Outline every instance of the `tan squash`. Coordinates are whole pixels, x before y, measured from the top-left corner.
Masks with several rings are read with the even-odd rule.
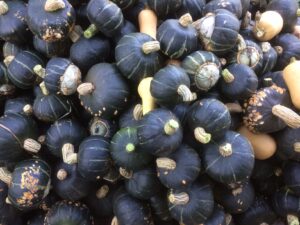
[[[300,109],[300,60],[298,60],[292,59],[290,64],[285,67],[283,71],[283,77],[286,84],[288,88],[291,98],[293,105],[298,109]]]
[[[156,39],[157,25],[157,17],[155,13],[155,12],[150,9],[146,8],[141,11],[138,16],[139,28],[141,33],[145,33]]]
[[[243,126],[239,128],[238,132],[247,138],[251,144],[253,148],[255,156],[256,159],[263,160],[267,159],[274,155],[276,151],[276,143],[275,141],[270,135],[262,133],[260,134],[255,134],[250,131],[244,126]]]
[[[265,11],[265,12],[261,14],[259,13],[256,15],[255,24],[253,27],[253,33],[256,38],[260,41],[268,41],[275,37],[276,35],[280,33],[283,27],[283,20],[281,16],[278,12],[274,11]]]

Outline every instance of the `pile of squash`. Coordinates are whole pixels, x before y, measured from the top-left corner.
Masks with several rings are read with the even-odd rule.
[[[0,225],[239,225],[300,225],[300,4],[297,0],[0,0]]]

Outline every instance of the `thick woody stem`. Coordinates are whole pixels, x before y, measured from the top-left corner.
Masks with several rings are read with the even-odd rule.
[[[283,120],[288,126],[295,129],[300,128],[300,116],[295,112],[293,110],[282,105],[276,105],[272,107],[272,113],[276,116]]]
[[[120,175],[127,179],[131,179],[133,175],[133,171],[130,170],[130,171],[127,170],[121,167],[120,166],[119,171]]]
[[[40,86],[41,92],[42,90],[43,95],[49,95],[49,91],[47,89],[45,85],[45,84],[44,80],[43,82],[41,82],[39,86]]]
[[[294,146],[294,151],[300,153],[300,142],[295,142],[293,146]]]
[[[67,143],[63,145],[62,150],[63,161],[68,164],[74,164],[78,162],[77,153],[75,153],[74,145],[69,143]]]
[[[92,93],[95,87],[94,86],[92,83],[83,83],[79,85],[77,89],[77,93],[78,91],[79,95],[84,95],[82,96],[88,95]]]
[[[222,72],[222,74],[223,78],[226,83],[230,83],[234,81],[234,79],[235,79],[233,74],[227,69],[224,69]]]
[[[133,111],[133,116],[135,120],[140,120],[143,116],[143,109],[141,104],[136,104]]]
[[[180,96],[182,96],[184,102],[190,102],[196,99],[197,97],[196,93],[192,93],[189,88],[185,85],[184,86],[183,84],[178,87],[177,92]]]
[[[206,144],[210,142],[211,138],[211,134],[207,133],[206,132],[203,128],[199,127],[197,127],[197,129],[196,127],[194,131],[194,135],[196,139],[196,140],[203,144]]]
[[[4,15],[8,12],[9,8],[6,2],[4,1],[0,1],[0,15]]]
[[[170,135],[174,134],[179,128],[179,124],[176,120],[172,119],[171,119],[165,124],[164,128],[165,134]]]
[[[149,42],[145,42],[142,46],[142,50],[145,54],[149,54],[153,52],[156,52],[160,50],[160,45],[159,41],[147,41]]]
[[[12,181],[12,176],[11,172],[8,171],[7,168],[3,167],[0,167],[0,180],[1,180],[8,185],[10,185]]]
[[[47,12],[53,12],[58,10],[63,9],[66,7],[65,2],[62,0],[46,0],[45,7],[44,5],[44,10]]]
[[[6,57],[5,58],[3,61],[3,62],[6,66],[7,67],[8,67],[10,63],[14,60],[15,56],[11,55]]]
[[[31,105],[30,104],[26,104],[23,108],[23,112],[27,115],[31,115],[33,113],[33,109]]]
[[[23,146],[23,148],[27,151],[33,153],[37,153],[39,152],[41,148],[41,144],[37,141],[33,139],[29,138],[28,138],[24,141]]]
[[[82,26],[76,25],[75,25],[73,29],[69,34],[69,37],[73,43],[77,42],[83,33],[83,31],[81,27]]]
[[[66,179],[68,175],[67,171],[65,169],[62,169],[58,170],[58,171],[56,175],[58,180],[62,181]]]
[[[171,193],[168,197],[169,202],[175,205],[186,205],[189,201],[189,195],[187,193],[183,192],[181,193]]]
[[[44,68],[40,65],[36,65],[33,69],[34,73],[39,76],[39,77],[44,78],[46,74],[46,72],[45,68]]]
[[[109,192],[109,188],[108,185],[104,185],[102,186],[97,190],[96,195],[98,199],[101,199],[106,197]]]
[[[176,167],[176,162],[172,159],[164,157],[160,158],[157,158],[156,160],[156,164],[158,168],[163,169],[170,170],[174,170]]]
[[[237,42],[238,46],[238,50],[240,51],[246,48],[247,46],[245,41],[243,37],[239,34],[238,35]]]
[[[232,145],[230,143],[226,143],[226,144],[220,146],[219,149],[220,154],[224,157],[228,157],[228,156],[232,155],[233,151],[232,150]]]
[[[118,221],[116,216],[114,216],[111,222],[111,225],[119,225]]]
[[[300,223],[299,222],[299,218],[296,216],[290,214],[288,215],[287,216],[287,221],[288,225],[299,225]]]
[[[193,21],[192,16],[188,13],[187,13],[183,15],[179,18],[179,24],[184,27],[188,27],[189,25],[193,23]]]

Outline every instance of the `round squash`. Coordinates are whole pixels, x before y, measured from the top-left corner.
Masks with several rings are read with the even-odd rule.
[[[300,180],[299,172],[300,168],[300,162],[288,161],[286,165],[284,167],[283,174],[284,182],[288,188],[292,190],[295,195],[300,196],[300,186],[299,188]]]

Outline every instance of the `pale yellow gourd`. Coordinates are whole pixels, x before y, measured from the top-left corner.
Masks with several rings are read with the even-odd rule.
[[[255,134],[250,131],[244,126],[243,126],[239,128],[238,133],[239,133],[248,139],[252,146],[254,151],[255,157],[256,159],[263,160],[267,159],[274,155],[276,151],[276,143],[274,139],[270,135],[262,133],[258,134]]]
[[[155,100],[152,96],[150,90],[151,80],[152,82],[153,77],[149,77],[145,78],[139,83],[138,88],[138,93],[141,99],[142,99],[142,103],[143,115],[147,114],[149,112],[155,108]]]

